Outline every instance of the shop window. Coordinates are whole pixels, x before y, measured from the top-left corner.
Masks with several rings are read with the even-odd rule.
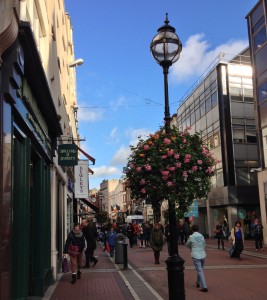
[[[267,126],[267,101],[264,102],[259,105],[260,121],[260,127],[263,128]]]

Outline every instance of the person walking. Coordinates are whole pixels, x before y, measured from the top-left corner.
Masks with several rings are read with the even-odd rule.
[[[223,225],[221,224],[217,224],[214,230],[215,236],[216,240],[217,238],[218,249],[220,249],[220,243],[222,246],[222,250],[224,250],[224,236],[223,231],[224,233]]]
[[[127,236],[129,240],[130,246],[130,248],[133,248],[134,240],[134,228],[132,223],[129,223],[127,227]]]
[[[199,231],[199,227],[197,224],[193,224],[191,228],[193,233],[194,234],[190,235],[186,243],[186,247],[188,247],[191,251],[191,255],[195,268],[197,272],[197,276],[196,287],[200,288],[200,284],[202,288],[200,291],[205,292],[209,291],[208,290],[205,278],[203,271],[204,266],[206,257],[206,253],[205,250],[206,244],[205,240],[203,236]]]
[[[229,238],[229,241],[233,241],[232,242],[233,251],[231,257],[236,257],[240,260],[242,260],[240,256],[244,248],[244,233],[241,226],[241,222],[236,220],[235,225],[231,230]]]
[[[76,281],[76,279],[81,279],[81,273],[83,253],[85,246],[85,238],[82,231],[81,230],[80,225],[79,223],[75,223],[73,228],[71,232],[69,234],[66,240],[63,252],[63,257],[67,257],[65,256],[69,253],[71,265],[72,277],[71,283],[74,284]]]
[[[98,260],[94,257],[94,252],[96,248],[97,242],[96,244],[97,236],[97,229],[92,219],[86,219],[86,226],[84,226],[82,230],[85,237],[87,243],[87,247],[85,251],[85,258],[86,262],[84,268],[90,268],[90,262],[93,262],[93,267],[97,264]]]
[[[254,221],[253,226],[252,226],[254,230],[254,235],[256,250],[260,250],[259,249],[263,251],[263,227],[261,221],[260,223],[258,218],[257,217]]]
[[[168,223],[165,225],[165,228],[164,233],[167,244],[168,252],[169,256],[170,254],[170,227]]]
[[[160,251],[162,251],[162,248],[164,243],[164,239],[162,230],[159,223],[155,223],[150,236],[150,246],[153,250],[154,252],[155,264],[160,264],[159,260],[160,256]]]
[[[117,233],[114,229],[114,227],[111,227],[109,231],[107,233],[107,243],[109,244],[110,252],[110,257],[113,257],[114,253],[116,238]]]
[[[185,220],[182,226],[184,241],[186,243],[191,233],[191,229],[189,223],[189,221],[187,220]]]

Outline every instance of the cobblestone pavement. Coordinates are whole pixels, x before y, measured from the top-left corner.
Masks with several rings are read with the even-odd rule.
[[[128,269],[124,270],[123,264],[114,264],[114,258],[110,258],[102,249],[100,244],[96,252],[99,262],[94,268],[84,269],[81,280],[77,281],[73,286],[70,282],[71,273],[62,275],[59,281],[53,286],[48,291],[43,299],[60,300],[76,300],[85,299],[100,300],[104,299],[113,300],[128,299],[153,300],[168,299],[168,288],[167,273],[165,261],[168,257],[167,252],[167,246],[165,245],[160,257],[161,265],[155,265],[153,258],[153,251],[149,248],[144,249],[137,246],[128,249]],[[190,251],[183,245],[179,245],[179,254],[185,261],[184,279],[186,299],[189,300],[197,299],[214,300],[267,300],[267,247],[262,251],[256,251],[254,245],[253,241],[246,241],[244,253],[242,255],[242,261],[230,258],[227,250],[217,249],[216,240],[212,239],[207,239],[207,257],[204,272],[209,290],[206,294],[201,292],[195,287],[196,277],[196,273],[190,255]],[[228,246],[228,242],[224,243]]]

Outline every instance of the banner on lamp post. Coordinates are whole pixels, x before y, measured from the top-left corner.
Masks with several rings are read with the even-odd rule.
[[[89,193],[88,174],[88,160],[79,160],[78,163],[78,165],[74,167],[75,179],[75,198],[88,198]]]

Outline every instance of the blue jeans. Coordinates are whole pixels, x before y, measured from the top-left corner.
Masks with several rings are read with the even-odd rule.
[[[204,259],[200,259],[192,258],[197,272],[197,283],[200,284],[201,284],[202,288],[207,288],[207,287],[203,271],[203,269],[205,262],[205,257]]]

